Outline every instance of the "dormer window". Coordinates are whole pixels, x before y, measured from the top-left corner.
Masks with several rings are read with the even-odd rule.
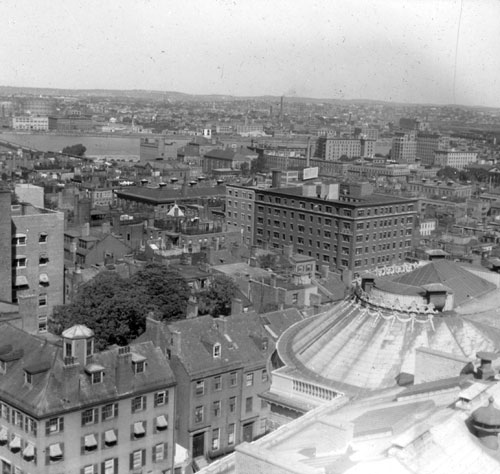
[[[220,358],[221,356],[221,344],[219,343],[215,343],[213,347],[213,358]]]
[[[91,383],[93,384],[97,384],[102,382],[103,380],[103,375],[104,375],[103,371],[99,371],[91,374]]]
[[[146,368],[146,359],[144,356],[134,353],[133,352],[131,357],[134,373],[137,374],[144,373]]]
[[[27,384],[32,385],[33,379],[32,374],[28,373],[29,372],[24,372],[24,380],[25,384]]]

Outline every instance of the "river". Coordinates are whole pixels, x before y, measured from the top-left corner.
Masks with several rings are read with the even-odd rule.
[[[0,139],[26,146],[42,151],[61,151],[64,147],[76,144],[83,144],[87,149],[86,156],[91,157],[112,157],[130,159],[138,159],[139,155],[140,137],[114,136],[70,135],[45,134],[39,133],[32,134],[25,133],[1,132]]]

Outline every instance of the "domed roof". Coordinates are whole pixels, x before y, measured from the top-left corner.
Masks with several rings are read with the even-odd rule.
[[[500,428],[500,410],[494,406],[494,401],[493,397],[490,397],[488,406],[484,406],[477,409],[472,413],[472,418],[475,423],[480,423],[481,425],[485,425],[493,427]]]
[[[90,329],[84,325],[75,325],[62,332],[62,337],[66,339],[85,339],[90,338],[94,336],[94,332]]]

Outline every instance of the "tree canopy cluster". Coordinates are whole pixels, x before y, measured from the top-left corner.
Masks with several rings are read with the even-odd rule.
[[[77,156],[84,156],[84,155],[86,151],[86,147],[82,144],[74,144],[76,145],[67,146],[63,148],[62,153]]]
[[[123,278],[114,272],[103,272],[80,288],[73,302],[67,305],[56,307],[49,325],[51,332],[58,334],[75,324],[84,324],[94,331],[96,336],[96,347],[102,349],[112,344],[125,345],[144,332],[146,316],[153,311],[159,320],[172,320],[181,319],[185,317],[190,290],[186,280],[179,274],[162,265],[149,264],[130,278]]]
[[[199,310],[200,314],[209,314],[213,316],[228,316],[231,312],[231,303],[237,292],[237,287],[232,279],[224,275],[216,275],[212,281],[209,287],[199,292],[198,297]]]
[[[484,183],[488,181],[489,177],[488,171],[484,168],[472,167],[461,170],[452,167],[446,166],[438,171],[437,174],[438,177],[444,179],[450,179],[456,181],[467,181]]]

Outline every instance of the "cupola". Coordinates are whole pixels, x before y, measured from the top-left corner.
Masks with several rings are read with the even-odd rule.
[[[62,332],[63,344],[63,354],[65,359],[72,358],[76,361],[80,362],[82,365],[86,365],[94,353],[94,331],[83,325],[75,325]]]

